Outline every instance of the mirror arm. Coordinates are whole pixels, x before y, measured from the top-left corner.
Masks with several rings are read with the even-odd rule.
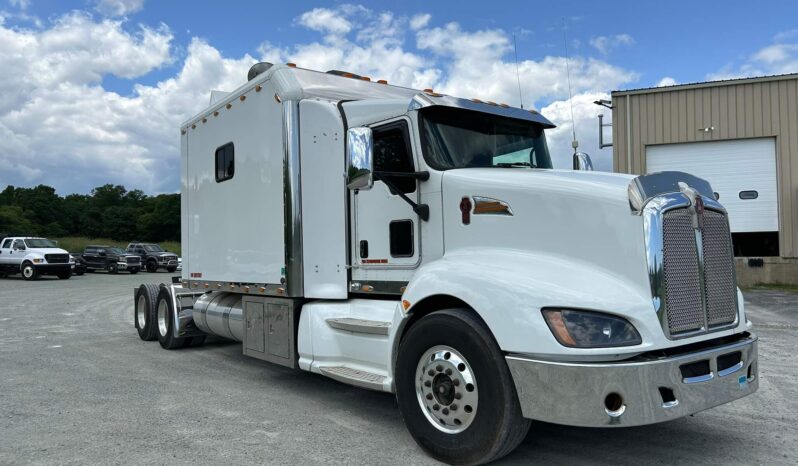
[[[413,210],[419,217],[423,221],[428,221],[430,212],[428,204],[417,204],[407,196],[391,181],[386,177],[393,176],[393,172],[374,172],[373,176],[375,180],[380,180],[387,185],[392,193],[398,195],[413,208]],[[427,180],[429,177],[429,172],[417,172],[415,173],[402,173],[402,175],[406,175],[413,176],[417,173],[426,173]]]

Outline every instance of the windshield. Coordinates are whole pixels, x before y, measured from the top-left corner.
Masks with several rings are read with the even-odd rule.
[[[55,242],[48,239],[40,238],[34,239],[28,239],[24,240],[27,248],[56,248],[58,247]]]
[[[149,244],[143,246],[146,251],[149,252],[161,252],[165,251],[158,245],[156,244]]]
[[[428,165],[438,170],[474,167],[504,167],[527,166],[537,168],[552,168],[543,128],[539,125],[526,121],[444,106],[433,106],[420,111],[420,126],[423,154]]]
[[[108,248],[107,251],[113,254],[121,255],[122,254],[126,254],[126,252],[124,249],[117,247],[111,247],[113,248]]]

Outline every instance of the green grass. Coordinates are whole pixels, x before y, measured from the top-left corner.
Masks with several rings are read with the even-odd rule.
[[[798,293],[798,285],[784,284],[780,284],[776,283],[774,284],[758,284],[750,287],[746,287],[747,290],[764,289],[769,290],[786,292],[793,293]]]
[[[127,246],[128,242],[120,242],[105,238],[70,237],[64,237],[51,239],[58,241],[59,247],[70,252],[82,252],[86,246],[91,244],[98,245],[103,245],[114,246],[124,248]],[[157,243],[166,250],[181,255],[181,246],[179,242],[166,241]]]

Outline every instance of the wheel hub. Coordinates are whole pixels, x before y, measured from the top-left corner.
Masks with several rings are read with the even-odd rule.
[[[477,383],[470,365],[462,355],[451,347],[441,345],[433,347],[423,354],[417,367],[416,376],[416,389],[417,397],[423,413],[430,423],[440,430],[446,433],[454,434],[464,431],[472,423],[476,413],[478,401]]]

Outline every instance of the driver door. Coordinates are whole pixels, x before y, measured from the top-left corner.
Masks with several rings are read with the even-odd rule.
[[[350,195],[353,228],[351,252],[353,268],[352,279],[365,282],[375,281],[404,282],[408,281],[420,258],[419,218],[410,205],[399,194],[389,187],[388,182],[412,200],[418,202],[418,182],[410,177],[386,176],[388,183],[376,176],[371,190],[352,191]],[[372,127],[374,167],[374,172],[392,172],[413,173],[416,169],[407,119],[401,119]]]

